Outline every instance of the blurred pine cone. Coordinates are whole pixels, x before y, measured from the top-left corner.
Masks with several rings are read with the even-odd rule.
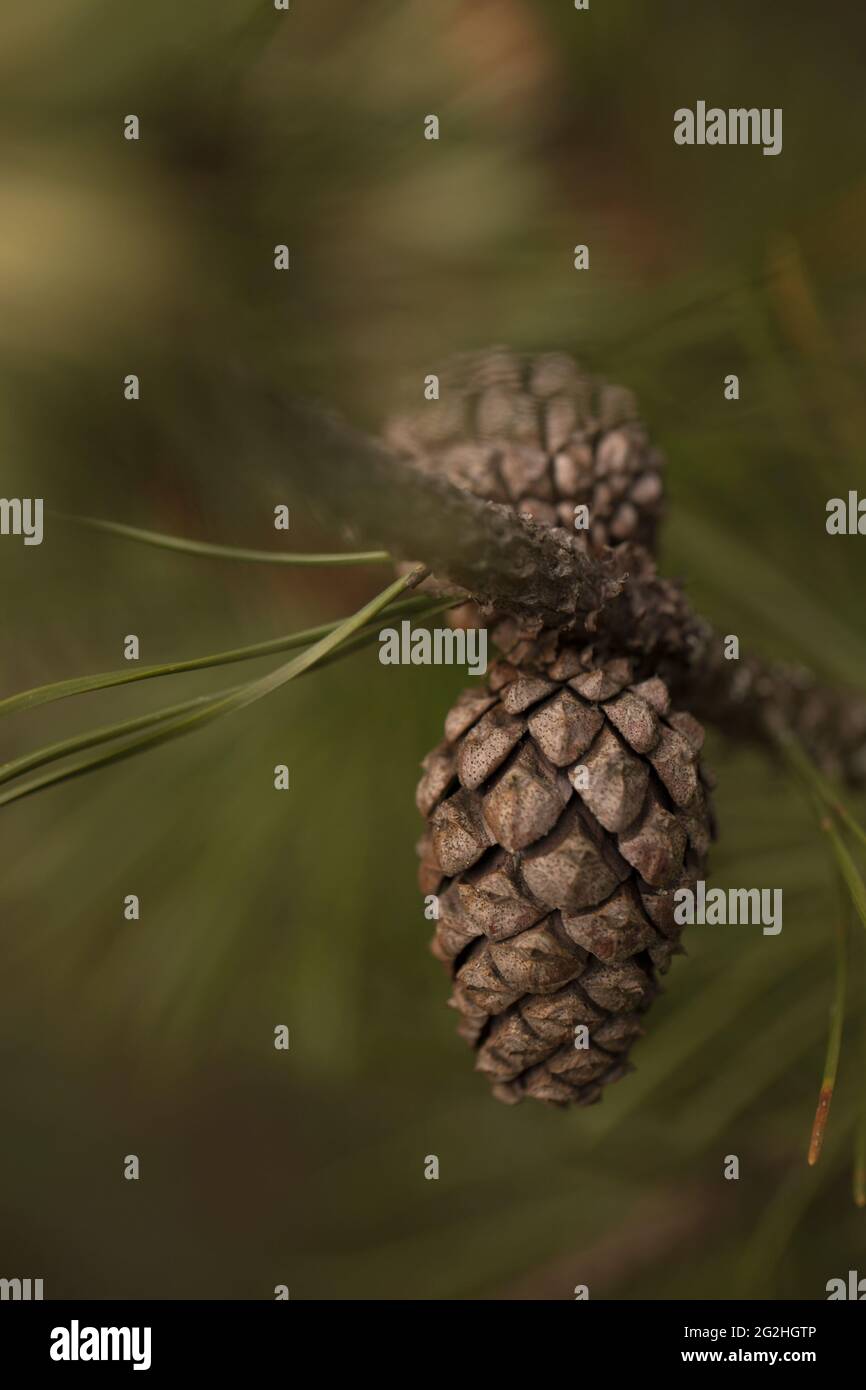
[[[556,635],[544,634],[540,643],[494,633],[494,640],[511,647],[510,657],[492,666],[487,686],[464,691],[446,719],[444,741],[427,756],[416,800],[428,823],[420,844],[422,892],[439,896],[439,917],[432,951],[449,967],[453,982],[451,1003],[461,1014],[460,1032],[476,1050],[476,1068],[489,1074],[496,1098],[513,1104],[527,1095],[554,1104],[590,1104],[629,1069],[626,1060],[643,1014],[658,991],[656,971],[666,971],[682,931],[673,918],[673,891],[703,878],[713,817],[698,757],[704,731],[689,714],[671,712],[668,690],[657,676],[633,685],[629,662],[618,658],[599,664],[590,649],[553,649]],[[576,1026],[587,1025],[589,1046],[579,1045]]]
[[[384,429],[385,442],[412,466],[429,473],[444,474],[452,483],[484,499],[511,505],[543,522],[564,527],[596,546],[631,541],[653,549],[663,501],[662,455],[650,445],[645,427],[639,422],[635,399],[628,389],[592,380],[566,353],[521,357],[502,347],[455,358],[440,376],[440,400],[426,403],[411,414],[390,418]],[[575,532],[575,506],[583,504],[589,509],[589,530]]]

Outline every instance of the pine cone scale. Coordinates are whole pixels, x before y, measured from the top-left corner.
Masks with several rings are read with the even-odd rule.
[[[662,455],[650,446],[631,391],[591,379],[568,355],[555,353],[523,358],[501,348],[455,359],[440,373],[441,399],[427,402],[413,414],[394,417],[385,423],[384,440],[410,466],[425,473],[444,475],[455,485],[485,499],[509,505],[552,527],[564,527],[575,535],[576,507],[588,508],[588,526],[577,529],[587,544],[598,547],[629,541],[652,550],[663,508]]]

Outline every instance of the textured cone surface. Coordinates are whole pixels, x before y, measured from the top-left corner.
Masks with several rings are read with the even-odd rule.
[[[635,398],[627,389],[593,380],[568,355],[555,353],[523,358],[503,348],[457,358],[441,376],[439,401],[430,401],[412,414],[391,418],[383,431],[387,443],[418,470],[445,475],[454,484],[482,498],[511,506],[553,526],[562,526],[575,533],[575,506],[586,505],[589,515],[588,541],[594,545],[614,545],[629,540],[652,550],[663,504],[662,457],[649,443],[645,428],[638,419]]]
[[[464,692],[446,719],[446,738],[426,757],[416,799],[427,824],[419,846],[421,891],[439,896],[439,918],[432,949],[453,977],[451,1004],[460,1014],[459,1031],[476,1050],[476,1066],[489,1077],[496,1097],[511,1104],[527,1096],[558,1105],[596,1102],[606,1085],[627,1073],[629,1048],[642,1031],[641,1018],[658,991],[657,977],[679,950],[680,927],[674,921],[674,892],[702,878],[713,827],[707,783],[699,765],[702,728],[689,714],[672,712],[666,686],[657,676],[636,684],[624,659],[594,665],[592,653],[569,648],[544,656],[535,643],[531,667],[502,660],[491,668],[488,686]]]

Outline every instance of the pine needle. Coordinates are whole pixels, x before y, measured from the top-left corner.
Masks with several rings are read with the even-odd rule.
[[[85,750],[169,721],[176,716],[201,708],[240,691],[243,687],[239,685],[184,701],[137,717],[97,728],[76,736],[47,745],[0,766],[0,785],[46,765]],[[378,639],[379,623],[365,628],[315,664],[318,669],[370,645]],[[0,797],[0,805],[19,799],[56,782],[65,780],[65,769],[51,777],[19,785],[13,794]],[[449,598],[421,611],[418,616],[427,619],[453,604]],[[94,766],[100,765],[98,760],[94,760]]]
[[[96,728],[79,735],[44,746],[31,753],[0,765],[0,785],[52,762],[123,736],[143,730],[195,709],[200,708],[241,688],[237,686],[215,693],[207,694],[130,719]]]
[[[844,1024],[847,983],[848,941],[848,927],[849,915],[843,886],[842,891],[842,908],[836,926],[836,970],[834,995],[831,1003],[827,1047],[822,1081],[808,1151],[808,1164],[814,1166],[820,1157],[838,1072]]]
[[[828,835],[835,858],[847,887],[852,902],[863,925],[866,929],[866,886],[856,865],[841,837],[828,816],[821,819],[821,828]]]
[[[385,551],[330,553],[288,553],[220,545],[156,532],[100,518],[60,513],[50,513],[58,519],[141,543],[186,554],[237,561],[294,566],[345,566],[392,562],[392,557]]]
[[[827,837],[843,887],[862,924],[866,929],[866,884],[833,819],[834,814],[845,828],[860,841],[866,841],[863,829],[842,804],[832,787],[808,757],[795,738],[785,733],[776,735],[776,740],[815,808],[820,828]],[[847,936],[850,911],[842,913],[837,927],[836,966],[836,986],[830,1012],[830,1021],[824,1071],[808,1152],[808,1164],[814,1167],[821,1153],[838,1071],[844,1022],[848,947]],[[859,1207],[866,1206],[866,1105],[864,1105],[855,1133],[855,1150],[853,1180],[853,1200]]]
[[[832,852],[853,904],[862,923],[866,929],[866,885],[831,816],[824,813],[824,807],[839,816],[841,807],[844,815],[840,817],[848,830],[856,830],[858,837],[866,839],[866,834],[841,805],[827,782],[791,735],[776,735],[776,742],[803,783],[808,795],[816,808],[820,828],[828,837]]]
[[[812,790],[837,817],[849,832],[864,845],[866,845],[866,832],[840,799],[832,785],[806,754],[796,739],[788,735],[777,736],[777,741],[795,769],[809,785]]]
[[[66,679],[30,689],[0,700],[0,716],[36,707],[80,694],[89,693],[125,684],[255,659],[259,657],[305,646],[337,630],[346,619],[340,619],[307,630],[246,646],[183,661],[126,668],[87,676]],[[430,598],[419,595],[394,604],[389,611],[389,617],[425,616],[430,609]],[[451,606],[455,600],[451,598],[446,605],[438,605],[431,611],[441,611],[442,606]]]

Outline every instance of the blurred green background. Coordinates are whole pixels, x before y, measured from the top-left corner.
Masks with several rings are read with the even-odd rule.
[[[451,353],[500,341],[522,350],[567,349],[599,373],[633,387],[669,463],[670,513],[662,561],[724,633],[853,685],[866,685],[863,540],[825,536],[826,499],[866,483],[866,107],[861,74],[866,21],[860,4],[595,0],[586,14],[559,0],[297,0],[281,15],[265,0],[46,1],[0,9],[0,449],[4,496],[43,496],[49,506],[234,544],[272,546],[274,503],[290,503],[295,546],[338,547],[304,512],[256,394],[260,385],[319,397],[371,429]],[[826,1280],[866,1266],[866,1215],[850,1201],[852,1126],[866,1098],[866,951],[853,939],[851,1013],[825,1152],[816,1170],[805,1166],[832,988],[836,887],[808,807],[763,756],[710,741],[722,835],[711,860],[716,885],[784,887],[785,930],[694,928],[637,1052],[638,1071],[587,1113],[498,1106],[456,1034],[415,884],[416,772],[465,676],[448,669],[381,668],[371,650],[312,675],[193,738],[2,810],[0,1275],[44,1277],[46,1297],[269,1297],[284,1282],[294,1298],[569,1298],[579,1282],[595,1297],[824,1298]],[[288,572],[171,555],[53,525],[40,548],[0,542],[0,693],[121,665],[122,636],[137,632],[148,663],[266,639],[350,611],[385,583],[386,570]],[[1,756],[234,681],[215,671],[67,702],[3,721]],[[674,146],[673,110],[697,102],[784,108],[784,153]],[[292,792],[273,791],[274,763],[290,765]],[[123,921],[125,894],[141,895],[142,921]],[[273,272],[277,242],[291,246],[291,273]],[[122,400],[126,373],[141,375],[142,400]],[[576,242],[590,245],[590,272],[571,269]],[[124,1154],[141,1157],[141,1181],[122,1180]],[[741,401],[723,400],[726,373],[741,375]],[[741,1181],[722,1180],[725,1155],[740,1155]],[[291,1027],[290,1052],[272,1048],[275,1023]],[[422,139],[425,114],[440,115],[440,142]],[[141,117],[139,143],[121,137],[126,114]],[[439,1155],[441,1180],[423,1180],[424,1155]]]

